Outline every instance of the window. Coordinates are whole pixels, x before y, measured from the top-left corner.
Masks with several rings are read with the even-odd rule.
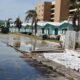
[[[54,10],[51,10],[51,13],[54,13]]]
[[[55,28],[55,35],[58,35],[58,28]]]
[[[65,34],[67,30],[66,28],[64,29],[62,29],[62,34]]]
[[[55,16],[53,15],[51,15],[51,18]]]
[[[55,6],[56,5],[52,5],[51,8],[54,8]]]

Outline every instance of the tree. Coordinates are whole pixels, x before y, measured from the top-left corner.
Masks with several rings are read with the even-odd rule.
[[[26,15],[25,21],[29,22],[31,20],[32,21],[31,25],[32,29],[32,33],[33,33],[33,29],[35,29],[35,36],[37,32],[37,22],[38,22],[37,18],[37,14],[35,10],[30,10],[26,12],[27,16]]]
[[[73,5],[76,10],[72,16],[72,20],[73,26],[75,31],[79,31],[80,29],[80,8],[79,10],[80,6],[80,0],[71,0],[72,5]],[[76,20],[77,22],[79,24],[76,24]]]
[[[10,20],[11,20],[13,19],[9,18],[6,23],[7,24],[7,28],[11,27],[10,26]]]
[[[17,29],[18,27],[19,33],[22,26],[22,22],[19,17],[17,18],[16,18],[15,22],[14,22],[16,26]]]

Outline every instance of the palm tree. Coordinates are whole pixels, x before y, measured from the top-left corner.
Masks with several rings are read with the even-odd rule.
[[[37,14],[35,10],[30,10],[26,12],[27,16],[26,15],[25,21],[29,22],[31,19],[32,23],[31,25],[32,29],[32,35],[33,33],[33,29],[35,29],[35,36],[37,32],[37,22],[38,22],[37,18]],[[33,26],[34,24],[34,28]]]
[[[22,22],[19,17],[17,18],[16,18],[15,22],[14,22],[16,26],[14,27],[18,28],[19,31],[19,33],[22,26]]]
[[[75,31],[79,31],[80,29],[80,9],[79,11],[80,5],[80,1],[78,0],[71,0],[72,5],[73,5],[76,10],[74,14],[73,16],[72,14],[72,20],[73,26]],[[76,25],[76,21],[78,21],[78,25]]]
[[[10,26],[10,20],[11,20],[13,19],[9,18],[6,23],[7,24],[7,28],[11,27]]]

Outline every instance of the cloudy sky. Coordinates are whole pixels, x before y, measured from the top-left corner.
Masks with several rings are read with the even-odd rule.
[[[24,20],[25,14],[26,11],[30,9],[34,9],[35,5],[40,2],[45,1],[55,1],[53,0],[0,0],[0,20],[4,20],[10,18],[12,18],[14,21],[16,17],[20,16],[22,20]]]

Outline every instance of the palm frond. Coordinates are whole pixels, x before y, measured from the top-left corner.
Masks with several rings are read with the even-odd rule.
[[[26,14],[35,13],[35,10],[28,10],[26,13]]]
[[[30,10],[26,12],[27,15],[26,14],[25,21],[28,21],[31,20],[33,22],[31,23],[31,27],[32,27],[32,33],[33,33],[33,27],[35,28],[35,31],[36,31],[35,33],[38,31],[36,30],[37,28],[36,27],[37,27],[37,14],[35,10]],[[34,25],[34,26],[33,26]]]
[[[32,14],[28,14],[25,18],[25,21],[29,21],[33,16]]]

